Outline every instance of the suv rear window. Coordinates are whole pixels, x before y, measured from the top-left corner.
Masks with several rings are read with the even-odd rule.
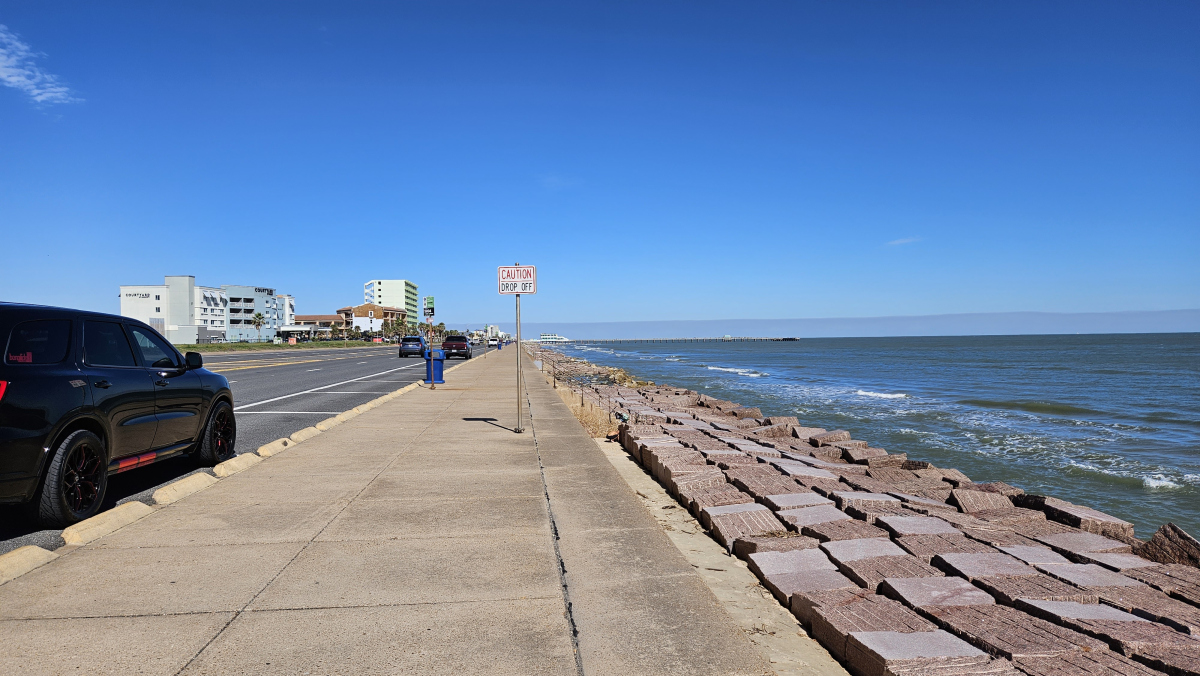
[[[71,322],[67,320],[40,320],[21,323],[12,330],[5,355],[5,361],[9,364],[53,364],[61,362],[66,356],[70,341],[70,330]]]
[[[402,340],[403,343],[413,343],[418,344],[422,341],[420,337],[405,336]]]
[[[448,336],[443,339],[443,342],[467,342],[466,338],[462,336],[452,335],[453,336]]]

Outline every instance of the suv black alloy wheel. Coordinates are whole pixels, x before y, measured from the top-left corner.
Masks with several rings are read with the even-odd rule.
[[[67,436],[56,450],[42,486],[40,499],[37,503],[39,520],[48,527],[60,527],[88,518],[98,512],[103,501],[107,486],[107,462],[103,443],[94,433],[84,430],[78,430]]]

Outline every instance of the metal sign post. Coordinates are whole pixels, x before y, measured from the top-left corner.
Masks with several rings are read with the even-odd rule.
[[[520,298],[522,293],[536,294],[536,266],[522,266],[517,262],[514,266],[502,266],[498,268],[498,292],[503,295],[515,295],[516,323],[517,377],[517,417],[514,432],[519,433],[523,432],[521,399],[523,388],[521,328],[520,311]]]
[[[433,358],[432,349],[432,343],[433,331],[432,320],[435,315],[434,300],[434,296],[426,296],[424,306],[424,314],[428,327],[427,331],[428,341],[427,349],[428,359],[431,363]],[[435,378],[432,374],[432,367],[430,367],[431,372],[429,385],[431,390],[436,390]]]

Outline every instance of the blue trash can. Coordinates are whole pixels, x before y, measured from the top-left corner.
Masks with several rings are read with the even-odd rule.
[[[444,368],[445,354],[443,350],[437,349],[426,350],[425,356],[427,365],[425,383],[444,384]]]

